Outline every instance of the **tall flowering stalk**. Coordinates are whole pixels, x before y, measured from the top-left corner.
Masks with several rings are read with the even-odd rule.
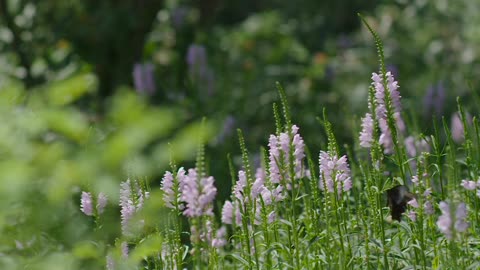
[[[182,214],[188,218],[190,225],[190,237],[191,241],[194,246],[192,253],[196,255],[197,264],[203,259],[200,255],[207,251],[205,249],[212,247],[213,241],[212,232],[214,228],[212,223],[213,213],[213,202],[217,193],[217,190],[214,184],[215,180],[212,176],[205,176],[199,173],[198,174],[198,169],[189,169],[187,174],[183,178],[180,185],[181,193],[181,200],[186,204]]]
[[[292,185],[296,184],[291,180],[302,178],[305,174],[305,169],[303,165],[303,160],[305,156],[304,150],[305,146],[303,139],[298,132],[299,128],[295,125],[293,125],[290,132],[283,132],[278,135],[270,135],[269,142],[269,156],[270,182],[274,184],[284,184],[287,190],[292,190]],[[293,159],[293,164],[289,161],[291,156]],[[292,166],[293,170],[289,167]],[[291,172],[291,171],[293,171],[293,176]]]
[[[166,236],[167,242],[162,249],[162,262],[165,266],[169,266],[174,269],[182,268],[183,260],[182,254],[184,247],[181,240],[181,229],[182,227],[180,215],[185,208],[185,203],[182,199],[182,187],[186,176],[186,172],[182,166],[176,173],[174,173],[167,171],[162,179],[161,185],[161,189],[163,192],[163,199],[166,207],[172,209],[172,211],[168,217],[170,222],[173,224],[174,230],[170,230],[166,232]]]
[[[336,154],[331,154],[321,150],[319,159],[320,179],[319,187],[326,192],[331,193],[335,193],[339,195],[350,190],[352,187],[352,183],[349,166],[347,162],[347,158],[344,154],[342,157],[338,158]]]
[[[83,191],[81,195],[80,205],[80,209],[85,215],[90,216],[94,216],[95,218],[99,218],[99,216],[103,213],[108,201],[107,196],[102,192],[99,193],[95,202],[94,199],[91,193]]]
[[[217,191],[216,187],[214,185],[214,178],[211,176],[207,177],[203,177],[197,174],[197,169],[189,169],[187,174],[182,183],[181,192],[181,198],[186,204],[183,214],[187,217],[191,218],[195,217],[208,216],[213,216],[213,201],[215,198]]]
[[[135,213],[142,209],[143,205],[145,201],[149,196],[149,192],[139,185],[138,181],[134,180],[127,179],[127,181],[120,183],[120,197],[121,217],[122,233],[127,236],[131,236],[132,234],[131,228],[132,224],[130,224],[131,220]],[[143,220],[141,220],[139,224],[135,224],[138,226],[143,228]]]
[[[397,130],[401,132],[405,132],[405,125],[401,115],[401,97],[398,90],[399,86],[397,80],[396,82],[391,72],[387,72],[385,75],[386,79],[386,85],[384,82],[381,74],[372,73],[372,84],[374,91],[374,99],[369,99],[369,108],[374,111],[366,114],[364,118],[362,118],[362,130],[360,133],[360,145],[366,148],[370,148],[372,145],[374,133],[375,124],[371,114],[374,113],[380,132],[379,143],[383,146],[385,154],[392,154],[394,151],[394,139],[392,136],[392,131],[388,121],[389,121],[388,109],[390,104],[393,109],[392,114],[393,118],[395,121],[395,135]]]
[[[469,225],[466,221],[467,213],[466,203],[460,203],[455,206],[454,204],[444,201],[439,202],[439,207],[442,213],[437,222],[438,229],[444,234],[447,239],[452,240],[460,233],[464,233],[468,229]]]
[[[345,194],[352,188],[352,184],[349,166],[346,155],[339,158],[339,151],[335,136],[333,132],[331,124],[327,118],[326,112],[324,110],[324,124],[328,140],[328,151],[320,151],[319,158],[319,188],[324,191],[324,218],[327,219],[327,226],[336,227],[340,248],[343,255],[351,254],[351,249],[349,237],[344,237],[347,233],[346,221],[347,219],[345,208]],[[336,236],[330,231],[327,232],[329,238],[336,242]],[[345,249],[345,243],[350,251],[348,253]],[[331,219],[332,214],[335,218]]]
[[[165,172],[164,176],[161,183],[161,190],[164,192],[163,197],[165,205],[168,208],[174,209],[180,212],[184,209],[184,205],[183,205],[181,189],[183,181],[184,181],[186,172],[182,166],[175,175],[169,171]]]

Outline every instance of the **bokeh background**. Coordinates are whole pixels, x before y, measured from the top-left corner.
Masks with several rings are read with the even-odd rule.
[[[193,167],[198,143],[205,141],[208,173],[215,177],[219,188],[219,204],[229,195],[231,181],[227,159],[228,154],[238,168],[241,163],[236,129],[242,128],[254,163],[260,163],[261,145],[266,146],[269,134],[276,132],[271,105],[279,100],[275,82],[280,82],[286,90],[293,117],[314,156],[325,143],[324,131],[317,118],[325,107],[340,144],[353,147],[358,133],[360,117],[365,113],[371,74],[379,69],[373,40],[356,15],[361,12],[384,41],[387,67],[399,81],[406,119],[414,129],[408,132],[431,134],[434,120],[439,123],[443,115],[448,123],[452,114],[457,111],[456,96],[460,97],[470,115],[478,113],[477,87],[480,76],[480,2],[467,0],[399,0],[395,1],[327,0],[301,0],[295,1],[259,0],[75,0],[55,1],[0,0],[0,234],[0,264],[8,266],[54,267],[59,259],[73,267],[94,267],[103,260],[108,244],[89,245],[88,239],[101,239],[113,246],[121,228],[118,222],[118,184],[128,178],[142,178],[157,191],[162,175],[172,161],[180,166]],[[103,231],[91,232],[91,224],[77,209],[81,190],[108,193],[110,210],[105,216]]]

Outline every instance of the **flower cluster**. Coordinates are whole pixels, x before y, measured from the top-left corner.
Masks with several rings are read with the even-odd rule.
[[[120,198],[121,216],[122,234],[126,235],[130,234],[129,227],[130,226],[129,222],[133,215],[140,210],[143,206],[144,202],[149,196],[149,192],[145,191],[139,184],[136,180],[132,181],[128,178],[127,181],[120,183]]]
[[[407,154],[410,157],[415,157],[419,154],[430,151],[430,147],[427,141],[423,139],[416,139],[412,136],[408,136],[404,141]]]
[[[452,115],[451,120],[451,127],[450,125],[452,138],[456,143],[461,143],[465,140],[465,136],[464,125],[461,116],[459,112],[456,112]],[[465,115],[467,126],[472,124],[472,119],[471,115],[466,112]]]
[[[181,198],[186,204],[185,210],[183,212],[184,215],[188,217],[199,217],[205,215],[209,216],[213,216],[213,208],[212,204],[215,198],[217,191],[216,187],[214,185],[214,178],[211,176],[207,177],[203,177],[197,174],[196,169],[189,169],[187,175],[184,175],[182,180],[180,180],[181,186]]]
[[[375,102],[375,115],[381,133],[379,139],[379,143],[384,147],[384,151],[387,155],[393,153],[393,147],[394,145],[390,129],[388,124],[387,105],[389,102],[386,97],[382,76],[376,73],[372,74],[373,85],[375,92],[375,101],[369,100],[369,108],[374,108],[372,102]],[[399,87],[391,72],[386,72],[387,90],[391,99],[391,103],[394,111],[392,112],[397,130],[404,133],[405,125],[401,116],[401,103],[400,101],[401,97],[398,89]],[[367,113],[365,117],[362,120],[362,130],[360,134],[360,145],[363,147],[370,148],[374,139],[373,136],[374,122],[371,113]]]
[[[133,78],[134,86],[137,92],[141,94],[154,95],[156,88],[154,76],[154,68],[153,64],[149,63],[144,64],[136,63],[133,69]]]
[[[345,192],[350,191],[352,184],[350,173],[350,169],[345,155],[339,158],[335,155],[332,155],[325,151],[321,151],[319,160],[320,174],[320,179],[319,186],[321,190],[325,190],[327,192],[332,193],[337,189],[337,194],[341,194],[343,190]]]
[[[446,92],[445,88],[444,83],[440,81],[435,85],[430,85],[428,88],[423,100],[424,112],[425,115],[430,115],[434,113],[435,115],[439,116],[442,114],[446,97]]]
[[[479,198],[480,196],[480,179],[476,181],[468,180],[464,179],[464,181],[463,179],[460,185],[465,189],[468,190],[476,190],[476,194]]]
[[[80,209],[85,215],[89,216],[93,216],[95,215],[93,205],[94,205],[93,200],[92,193],[83,191],[81,196]],[[106,195],[102,192],[101,191],[98,195],[95,209],[97,214],[102,214],[107,203],[107,199]]]
[[[204,85],[206,87],[208,95],[212,95],[215,87],[215,77],[213,71],[208,64],[207,59],[207,53],[205,47],[197,44],[193,44],[189,46],[186,57],[186,61],[188,65],[189,73],[192,80],[200,85]]]
[[[466,221],[467,213],[466,203],[459,203],[456,208],[450,203],[450,204],[442,200],[439,205],[442,215],[438,218],[437,225],[439,229],[447,238],[447,239],[452,240],[454,231],[460,233],[464,232],[468,229],[469,225]]]
[[[220,246],[222,242],[220,238],[212,237],[213,226],[210,219],[213,215],[213,202],[217,193],[217,190],[214,184],[215,180],[212,176],[206,177],[199,174],[196,169],[189,169],[188,173],[181,167],[175,176],[170,172],[166,172],[163,178],[161,188],[164,193],[163,198],[166,206],[179,211],[185,216],[190,219],[203,219],[203,225],[193,221],[190,228],[192,243],[198,243],[202,242],[207,243],[213,247],[213,245]]]
[[[305,156],[304,150],[305,146],[303,139],[298,132],[299,128],[294,124],[291,129],[291,133],[285,132],[279,134],[278,136],[270,135],[269,142],[269,152],[270,182],[277,184],[284,180],[287,184],[287,189],[291,189],[292,182],[291,184],[292,177],[290,174],[290,170],[289,165],[291,156],[293,159],[293,164],[294,178],[298,179],[304,176],[303,160]]]
[[[163,198],[166,206],[175,210],[176,207],[187,217],[213,216],[213,208],[212,203],[214,200],[217,193],[217,189],[214,185],[214,178],[211,176],[207,177],[199,176],[196,169],[189,169],[187,174],[183,168],[180,168],[175,176],[170,172],[166,172],[162,180],[161,187],[164,193]]]
[[[427,180],[429,176],[426,172],[422,174],[412,176],[411,181],[413,185],[415,192],[415,197],[407,203],[411,208],[408,212],[407,215],[411,220],[415,222],[419,211],[428,215],[432,215],[434,212],[432,201],[433,201],[432,196],[432,189],[426,186]],[[424,162],[421,159],[420,162]]]
[[[165,172],[164,176],[162,180],[161,187],[162,191],[164,192],[163,197],[166,207],[174,209],[178,207],[178,210],[183,210],[184,208],[181,197],[181,184],[183,184],[179,181],[185,179],[185,173],[184,167],[180,168],[175,176],[169,171]]]
[[[254,223],[258,225],[262,220],[262,215],[266,214],[269,222],[273,222],[276,216],[274,210],[269,208],[273,203],[282,201],[285,197],[283,193],[283,186],[281,185],[270,182],[266,183],[266,176],[264,168],[258,168],[255,175],[255,180],[249,189],[251,190],[250,199],[249,202],[245,196],[245,191],[248,184],[246,176],[244,171],[240,170],[238,174],[239,178],[233,189],[233,193],[234,201],[225,201],[222,211],[222,222],[225,224],[240,226],[242,225],[242,211],[244,211],[246,206],[255,207],[255,218]]]

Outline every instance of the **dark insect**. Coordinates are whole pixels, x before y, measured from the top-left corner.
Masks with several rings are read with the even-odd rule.
[[[402,215],[406,210],[408,201],[412,200],[415,196],[411,193],[410,193],[407,187],[402,185],[398,185],[391,189],[387,190],[387,201],[388,205],[391,210],[391,215],[394,220],[400,221]]]

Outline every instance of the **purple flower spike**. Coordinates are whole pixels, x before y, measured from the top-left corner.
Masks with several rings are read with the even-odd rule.
[[[226,245],[227,243],[226,237],[227,233],[226,228],[227,227],[223,226],[218,230],[217,230],[215,238],[212,241],[211,245],[216,248],[220,248]]]
[[[173,209],[178,206],[178,210],[183,210],[183,206],[181,203],[181,191],[180,191],[183,179],[185,178],[185,171],[182,166],[177,172],[176,179],[171,172],[167,171],[164,176],[162,180],[161,187],[162,191],[164,192],[163,197],[166,207]]]
[[[442,201],[439,205],[442,214],[437,221],[437,225],[440,231],[445,235],[447,239],[452,240],[453,236],[453,229],[457,232],[464,232],[468,229],[469,225],[466,221],[467,211],[465,203],[459,203],[455,212],[455,216],[453,216],[451,212],[452,208],[447,202]]]
[[[454,113],[456,114],[452,115],[451,122],[451,132],[453,140],[457,143],[459,143],[463,142],[464,138],[464,129],[462,121],[460,117],[459,113]]]
[[[149,193],[142,190],[139,186],[137,181],[131,181],[128,178],[127,181],[120,183],[120,196],[121,218],[122,232],[125,236],[130,233],[129,228],[130,224],[129,223],[134,214],[142,208],[145,200],[149,197]]]
[[[227,202],[226,200],[222,209],[222,218],[221,216],[222,223],[227,224],[233,224],[235,221],[236,226],[240,226],[242,223],[242,217],[239,209],[233,201],[233,203],[227,200]],[[232,219],[235,218],[235,220]]]
[[[389,128],[387,120],[387,102],[385,99],[385,91],[381,74],[372,73],[372,84],[375,89],[376,109],[376,115],[381,133],[380,135],[379,142],[384,148],[384,152],[387,154],[393,153],[393,146],[394,146],[390,129]],[[393,116],[395,120],[396,128],[401,132],[405,132],[405,125],[403,120],[401,117],[401,98],[400,94],[398,90],[399,87],[397,82],[395,81],[391,72],[387,72],[386,77],[387,82],[387,86],[390,96],[393,108]],[[368,107],[372,107],[370,103]]]
[[[182,200],[186,202],[186,207],[183,214],[188,217],[199,217],[205,215],[209,216],[213,216],[213,210],[212,203],[216,195],[217,190],[214,184],[214,178],[210,176],[211,177],[199,177],[195,169],[189,169],[187,177],[183,181],[181,190],[182,196]]]
[[[92,195],[88,192],[82,192],[81,199],[81,210],[85,215],[89,216],[93,216],[93,208]]]
[[[457,232],[464,232],[468,229],[469,225],[466,221],[467,213],[466,203],[460,203],[457,208],[456,213],[456,215],[455,228]]]
[[[346,192],[351,189],[352,185],[349,166],[347,162],[347,158],[345,155],[339,158],[336,156],[332,156],[328,153],[321,150],[319,164],[320,162],[320,180],[319,185],[320,189],[324,190],[326,186],[326,192],[334,193],[335,186],[337,190],[337,194],[341,194],[342,191]]]
[[[427,90],[423,99],[423,105],[425,110],[424,112],[427,116],[433,113],[435,113],[438,117],[442,114],[445,101],[446,97],[446,92],[444,84],[440,81],[435,85],[430,85]]]
[[[153,64],[149,63],[144,64],[136,63],[133,70],[133,76],[134,86],[138,93],[152,95],[154,94],[156,89],[154,75],[154,68]]]
[[[360,134],[360,146],[364,147],[365,148],[370,148],[373,142],[373,136],[374,124],[371,113],[367,113],[363,119],[362,117],[362,130]]]
[[[414,208],[418,208],[419,206],[419,205],[416,199],[415,198],[411,200],[406,203]]]
[[[277,136],[273,135],[270,135],[269,142],[269,155],[270,177],[270,182],[276,184],[280,183],[282,179],[286,180],[287,182],[287,189],[291,189],[292,183],[288,182],[291,181],[291,176],[288,168],[290,161],[290,152],[291,146],[293,152],[294,178],[298,179],[304,176],[303,160],[305,156],[304,150],[305,146],[303,139],[298,132],[299,128],[294,124],[291,128],[291,133],[285,132],[282,133]],[[291,134],[292,138],[289,138]]]
[[[461,185],[461,186],[467,190],[475,190],[477,186],[477,183],[475,181],[467,180],[462,180]]]
[[[278,145],[278,138],[274,135],[270,135],[269,142],[268,147],[269,145],[269,155],[270,177],[270,181],[273,183],[280,183],[281,180],[280,169],[278,165],[277,161],[280,161],[280,151]]]

